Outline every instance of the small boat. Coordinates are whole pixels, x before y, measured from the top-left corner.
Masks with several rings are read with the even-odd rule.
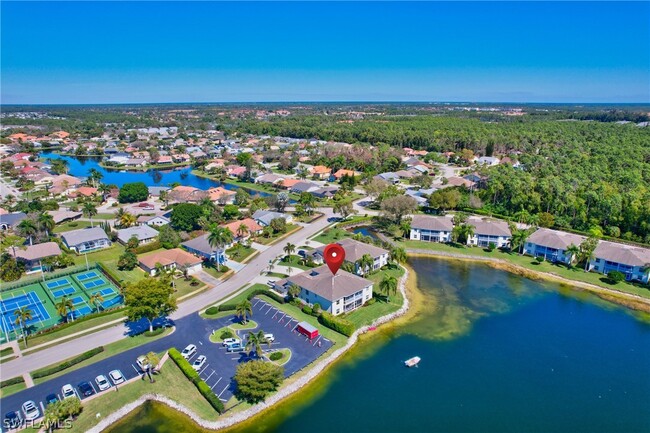
[[[413,367],[418,365],[418,364],[421,360],[421,358],[417,356],[416,356],[409,359],[404,362],[405,366],[409,367]]]

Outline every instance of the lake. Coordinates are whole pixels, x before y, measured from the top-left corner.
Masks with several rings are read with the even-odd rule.
[[[90,169],[95,169],[103,174],[102,182],[106,184],[114,184],[120,187],[125,183],[139,182],[143,182],[148,186],[168,186],[173,183],[178,183],[204,190],[214,187],[221,186],[226,189],[235,190],[240,187],[227,183],[223,183],[197,176],[191,173],[191,167],[164,170],[130,171],[107,169],[98,165],[102,158],[88,157],[77,157],[67,156],[45,152],[40,154],[40,157],[46,159],[62,159],[68,162],[68,166],[69,174],[78,177],[87,177]],[[270,193],[247,190],[252,194],[257,194],[261,196],[269,196]]]
[[[648,400],[650,393],[650,325],[623,309],[555,284],[532,281],[482,264],[448,261],[429,258],[412,258],[410,262],[418,277],[418,288],[423,296],[423,309],[407,324],[379,329],[374,337],[364,340],[323,376],[264,415],[228,432],[335,432],[339,433],[380,432],[635,432],[650,432]],[[158,404],[147,405],[111,429],[111,433],[180,431],[201,432],[186,417]],[[407,369],[402,361],[416,355],[423,358],[418,368]]]

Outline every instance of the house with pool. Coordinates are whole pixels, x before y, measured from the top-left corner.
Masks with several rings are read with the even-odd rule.
[[[27,274],[41,271],[42,260],[49,257],[60,256],[62,252],[59,246],[56,242],[47,242],[39,244],[31,245],[21,248],[8,248],[6,251],[13,256],[15,250],[15,258],[25,264],[25,270]]]
[[[342,314],[350,312],[362,306],[372,298],[373,286],[372,281],[363,278],[354,274],[340,270],[334,276],[326,264],[286,278],[275,282],[274,289],[281,294],[287,295],[291,285],[295,285],[300,288],[299,299],[311,306],[318,303],[323,310],[336,316]]]
[[[104,230],[99,227],[95,227],[91,228],[87,228],[65,232],[61,234],[61,238],[68,249],[72,250],[79,254],[110,247],[112,244]]]

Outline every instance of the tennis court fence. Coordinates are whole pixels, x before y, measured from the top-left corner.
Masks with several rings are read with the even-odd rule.
[[[26,286],[43,281],[43,277],[39,272],[39,274],[22,279],[12,283],[2,283],[0,286],[0,292],[3,292]],[[86,265],[75,265],[53,272],[49,272],[45,274],[45,281],[77,273],[86,270]],[[103,268],[96,263],[89,263],[89,269],[98,269],[103,270]]]

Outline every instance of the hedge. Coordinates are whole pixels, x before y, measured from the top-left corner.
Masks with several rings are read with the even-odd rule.
[[[277,302],[282,304],[286,303],[286,299],[284,297],[280,296],[275,293],[265,289],[257,289],[253,291],[247,296],[247,300],[252,300],[255,296],[262,295],[264,295],[272,299]]]
[[[216,315],[220,311],[218,306],[212,306],[208,308],[207,308],[205,312],[205,314],[210,315]]]
[[[90,358],[104,351],[104,346],[100,346],[83,353],[76,357],[55,366],[42,369],[36,371],[31,374],[32,378],[35,379],[45,377],[51,375],[69,368]]]
[[[319,324],[320,323],[323,325],[348,337],[352,335],[355,330],[355,326],[349,321],[345,319],[341,319],[331,315],[330,313],[324,312],[318,317]]]
[[[272,361],[276,361],[279,360],[283,358],[283,354],[280,352],[274,352],[270,355],[269,359]]]
[[[157,240],[150,243],[140,246],[135,249],[135,253],[138,254],[142,254],[156,250],[162,248],[162,244]]]
[[[161,327],[159,328],[157,328],[152,331],[148,331],[144,332],[144,336],[147,337],[153,337],[162,334],[165,330],[165,328]]]
[[[124,306],[116,306],[98,313],[94,313],[84,316],[77,318],[73,321],[58,324],[50,328],[40,331],[34,333],[27,336],[27,341],[35,337],[40,336],[46,335],[78,324],[83,322],[101,317],[112,314],[124,308]]]
[[[220,312],[221,311],[232,311],[236,310],[237,306],[238,305],[232,304],[222,304],[218,306]]]
[[[18,376],[18,377],[11,378],[0,382],[0,388],[3,388],[8,386],[17,384],[22,383],[24,382],[24,378],[22,376]]]
[[[219,414],[224,413],[224,408],[223,404],[210,388],[200,377],[198,373],[194,370],[190,364],[180,353],[177,349],[171,348],[169,351],[169,356],[176,364],[187,378],[189,380],[193,383],[202,395]]]

